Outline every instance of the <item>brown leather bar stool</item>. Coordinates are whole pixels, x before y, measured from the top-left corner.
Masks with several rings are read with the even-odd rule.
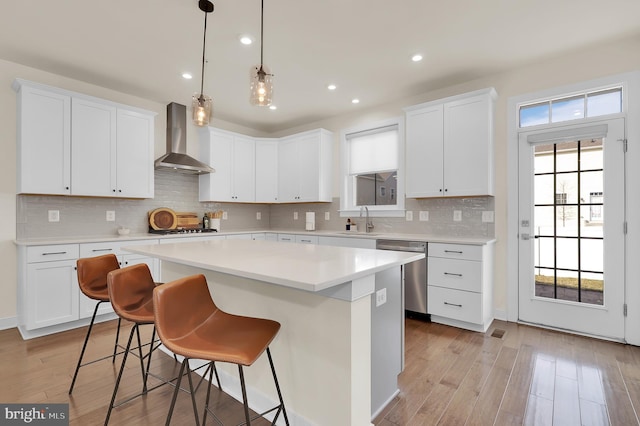
[[[134,333],[137,335],[139,356],[142,374],[143,386],[142,392],[119,403],[120,405],[140,395],[147,393],[147,380],[151,357],[154,347],[155,327],[152,336],[148,355],[143,356],[139,327],[146,324],[154,324],[153,297],[153,292],[155,285],[148,266],[143,263],[112,271],[107,276],[107,284],[111,302],[114,310],[120,318],[133,322],[133,326],[125,349],[121,366],[114,388],[110,404],[104,424],[108,424],[112,410],[115,406],[115,400],[126,363],[127,357],[130,351]],[[145,371],[144,362],[145,357],[147,357],[147,366]]]
[[[251,424],[243,371],[243,366],[251,366],[266,349],[279,401],[278,405],[256,416],[254,420],[276,410],[273,425],[282,411],[286,424],[289,425],[287,414],[270,352],[269,345],[276,336],[280,328],[280,323],[271,320],[233,315],[220,310],[215,304],[210,294],[204,275],[193,275],[156,287],[153,293],[156,328],[161,341],[171,351],[185,357],[182,364],[166,421],[166,426],[170,423],[177,396],[180,381],[189,359],[199,359],[214,362],[228,362],[238,365],[243,398],[246,426]],[[210,384],[208,388],[202,424],[206,422],[207,413],[211,413],[220,424],[222,423],[209,408]],[[194,414],[198,425],[198,416],[194,402]],[[209,369],[209,384],[212,380],[212,369]],[[191,387],[191,375],[187,373]]]
[[[118,319],[118,325],[117,329],[113,355],[107,356],[82,364],[83,358],[100,304],[110,301],[107,285],[107,274],[111,271],[121,268],[115,254],[107,254],[101,256],[79,259],[77,262],[77,274],[79,287],[82,293],[89,298],[97,301],[86,335],[81,352],[68,393],[72,394],[80,367],[111,357],[113,363],[117,354],[118,342],[121,322],[121,318]]]

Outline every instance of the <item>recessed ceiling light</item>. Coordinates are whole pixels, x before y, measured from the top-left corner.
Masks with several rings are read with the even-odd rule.
[[[354,104],[358,104],[360,101],[359,99],[355,98],[350,101]]]
[[[182,76],[184,79],[191,79],[193,78],[192,74],[188,73],[183,73]]]
[[[239,38],[240,42],[244,45],[250,45],[253,43],[253,39],[251,36],[247,35],[241,35]]]
[[[336,90],[337,86],[334,84],[329,84],[327,87],[327,89],[332,91],[335,90]]]
[[[423,58],[424,57],[420,54],[414,54],[411,58],[412,61],[415,62],[420,62]]]
[[[269,106],[269,109],[272,110],[276,110],[277,108],[277,106],[272,104],[272,105]]]

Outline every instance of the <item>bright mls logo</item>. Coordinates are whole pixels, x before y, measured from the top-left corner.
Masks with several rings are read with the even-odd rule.
[[[0,404],[0,426],[31,424],[42,426],[69,426],[69,404]]]

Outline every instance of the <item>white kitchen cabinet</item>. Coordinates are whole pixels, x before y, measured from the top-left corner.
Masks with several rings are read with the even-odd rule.
[[[476,331],[485,332],[493,321],[493,270],[494,244],[474,245],[435,243],[428,243],[428,312],[431,316],[431,321]]]
[[[266,240],[266,234],[264,233],[252,233],[251,235],[251,239],[254,240]]]
[[[278,154],[278,194],[279,202],[330,202],[332,198],[331,180],[332,176],[332,148],[333,144],[332,133],[322,129],[318,129],[282,138],[279,143]]]
[[[279,143],[277,139],[257,138],[255,142],[255,201],[259,203],[274,203],[278,201],[278,147]]]
[[[255,143],[253,139],[239,134],[211,128],[202,129],[200,136],[200,160],[210,165],[215,169],[215,173],[203,174],[199,176],[199,201],[255,202]]]
[[[496,93],[494,89],[490,88],[406,108],[406,196],[411,198],[456,196],[494,195],[494,162],[493,121]]]
[[[153,174],[154,122],[154,113],[96,98],[23,80],[15,79],[14,88],[18,93],[18,193],[25,193],[134,198],[152,198],[154,194]]]
[[[281,242],[295,242],[296,240],[296,235],[294,234],[285,234],[279,233],[278,236],[278,241]]]
[[[318,245],[319,241],[319,237],[316,235],[301,235],[297,234],[295,237],[295,242],[297,243]]]
[[[131,240],[73,244],[57,244],[37,246],[18,246],[18,327],[24,339],[36,337],[86,325],[86,319],[90,318],[96,305],[97,301],[88,298],[81,293],[77,279],[77,268],[76,263],[79,258],[90,257],[111,253],[117,256],[121,266],[124,267],[139,263],[147,263],[155,280],[159,276],[158,259],[127,252],[121,247],[159,243],[157,238],[148,240]],[[114,318],[113,309],[109,303],[101,303],[97,315],[112,314],[102,319]]]
[[[71,140],[71,97],[66,94],[42,89],[23,84],[16,80],[13,87],[17,92],[17,193],[69,195],[71,188],[71,168],[70,164]]]
[[[27,330],[32,330],[77,320],[79,316],[79,289],[77,281],[76,262],[78,254],[78,248],[77,244],[43,246],[29,247],[25,252],[21,270],[23,274],[19,291],[20,321],[20,326]]]

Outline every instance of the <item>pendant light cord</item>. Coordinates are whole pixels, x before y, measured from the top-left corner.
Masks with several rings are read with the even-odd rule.
[[[263,67],[263,33],[264,33],[263,29],[264,1],[265,0],[261,0],[261,63],[260,61],[261,67],[261,71]]]
[[[203,42],[202,59],[201,80],[201,84],[200,99],[204,98],[203,97],[203,87],[204,79],[205,57],[206,35],[207,22],[207,18],[208,12],[205,11],[204,28]]]

